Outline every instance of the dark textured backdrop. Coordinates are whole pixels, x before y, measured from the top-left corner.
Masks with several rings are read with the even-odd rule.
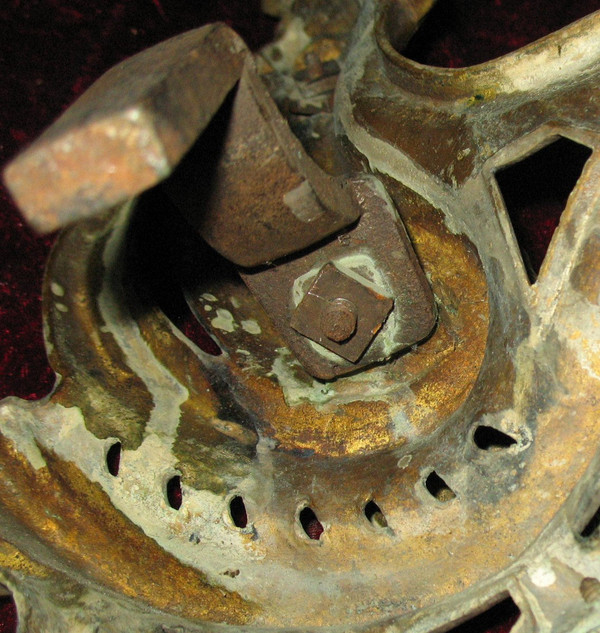
[[[34,138],[104,71],[125,57],[172,35],[214,20],[224,20],[239,31],[253,49],[270,38],[275,21],[259,13],[259,0],[1,0],[0,9],[0,165]],[[440,0],[439,4],[409,47],[408,54],[419,61],[436,65],[457,66],[480,62],[521,46],[600,7],[600,0]],[[36,237],[22,222],[4,189],[0,188],[0,397],[14,395],[32,399],[46,394],[52,386],[53,378],[43,350],[40,311],[40,286],[44,262],[53,237]],[[15,628],[15,609],[10,599],[0,599],[0,633],[12,632]],[[461,628],[462,633],[504,632],[510,629],[509,623],[482,623]],[[470,18],[467,22],[455,18],[466,9]]]

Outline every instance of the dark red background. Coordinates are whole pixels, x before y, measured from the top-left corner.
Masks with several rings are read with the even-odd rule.
[[[224,20],[236,29],[254,50],[271,37],[275,25],[274,20],[260,14],[258,0],[2,0],[0,11],[0,161],[2,165],[32,140],[102,73],[121,59],[170,36],[214,20]],[[600,7],[600,0],[441,0],[409,47],[407,53],[419,62],[445,66],[461,66],[484,61],[519,47]],[[10,395],[31,399],[45,395],[52,387],[53,377],[43,350],[40,311],[40,287],[43,268],[53,237],[36,237],[22,222],[4,188],[0,188],[0,397]],[[510,629],[512,617],[509,612],[493,621],[474,622],[461,627],[461,633],[485,632],[504,633]],[[11,599],[0,599],[0,633],[9,633],[15,630],[15,610]],[[544,222],[543,213],[529,219],[533,235]],[[540,227],[538,241],[543,248],[548,235]],[[466,10],[469,20],[458,19]]]

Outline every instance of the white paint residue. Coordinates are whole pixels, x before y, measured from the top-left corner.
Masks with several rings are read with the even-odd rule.
[[[211,320],[212,327],[228,332],[232,332],[236,329],[237,325],[234,321],[233,315],[229,311],[225,309],[219,308],[216,312],[218,316]]]
[[[136,123],[142,120],[142,114],[140,108],[137,108],[133,107],[128,109],[125,113],[125,118],[131,121]]]
[[[525,92],[535,90],[539,90],[541,86],[563,81],[565,77],[576,77],[589,70],[597,56],[589,53],[597,48],[597,39],[596,30],[590,24],[587,30],[580,30],[577,37],[571,37],[556,35],[557,47],[546,47],[531,54],[522,54],[513,58],[512,63],[503,64],[502,71],[511,89]]]
[[[247,320],[243,320],[241,323],[243,330],[249,333],[254,335],[258,335],[262,333],[259,323],[253,319],[249,319]]]
[[[552,586],[556,581],[556,576],[552,568],[547,566],[543,566],[535,569],[529,572],[530,577],[533,583],[537,586],[541,588]]]
[[[404,411],[400,410],[393,414],[389,426],[393,438],[397,440],[414,434],[414,429],[409,419]]]
[[[296,371],[299,364],[288,348],[277,348],[277,357],[274,361],[269,374],[276,378],[283,392],[287,406],[297,406],[305,402],[310,402],[318,411],[329,410],[333,407],[358,400],[367,401],[388,401],[390,397],[396,402],[398,410],[414,400],[414,393],[403,383],[398,381],[393,374],[389,375],[384,366],[360,373],[326,384],[314,379],[310,382],[305,379],[298,378],[303,374]],[[410,436],[415,435],[415,431],[411,426]]]
[[[288,406],[296,406],[304,402],[308,401],[314,404],[327,402],[330,398],[328,389],[324,389],[323,385],[314,380],[309,384],[299,381],[295,374],[294,367],[298,365],[297,361],[291,356],[291,352],[286,348],[277,348],[278,355],[273,364],[271,372],[276,378],[284,393],[284,397]]]
[[[559,313],[561,320],[555,319],[555,323],[564,323],[560,328],[561,332],[571,352],[576,356],[579,363],[584,370],[596,380],[600,380],[600,374],[597,370],[597,359],[600,352],[600,308],[579,297],[575,300],[571,300],[568,305],[562,306]],[[581,324],[586,324],[583,337],[581,333],[582,328]]]
[[[293,305],[296,306],[301,302],[321,267],[317,266],[295,279],[292,289],[292,293]]]
[[[65,313],[68,312],[68,308],[65,304],[56,302],[58,303],[55,304],[56,309],[61,312]]]
[[[137,324],[126,309],[126,302],[118,271],[123,269],[119,261],[122,255],[122,245],[127,226],[131,205],[125,205],[121,211],[119,222],[107,242],[103,258],[106,269],[103,286],[98,298],[99,309],[107,327],[122,351],[129,367],[144,383],[151,395],[154,403],[146,428],[146,433],[155,432],[172,439],[175,435],[180,415],[180,407],[188,398],[188,392],[156,358],[142,337]]]
[[[304,29],[304,22],[299,17],[295,17],[287,22],[286,27],[276,44],[267,47],[266,52],[270,64],[277,70],[284,71],[294,65],[294,61],[306,48],[311,41],[311,39]],[[273,54],[276,49],[278,54]]]
[[[52,293],[57,296],[60,297],[64,296],[65,292],[63,287],[59,284],[55,282],[51,282],[50,286],[51,290]]]
[[[2,434],[14,443],[18,451],[24,455],[33,468],[37,470],[46,466],[46,463],[36,442],[32,430],[33,415],[30,416],[20,408],[20,410],[13,404],[18,402],[20,407],[27,407],[31,405],[15,398],[6,398],[0,406],[0,426]]]
[[[35,433],[39,436],[43,436],[45,445],[51,449],[62,458],[77,463],[91,481],[101,483],[107,476],[105,465],[105,449],[106,441],[98,438],[88,431],[85,425],[81,410],[77,407],[66,408],[60,405],[48,403],[37,411],[36,417],[43,430]],[[110,444],[115,440],[109,440]]]
[[[397,465],[399,468],[403,469],[407,467],[410,463],[412,460],[412,456],[411,454],[407,454],[398,460]]]
[[[205,301],[216,302],[217,300],[217,298],[213,295],[209,293],[203,293],[201,296],[202,299],[207,300]]]
[[[313,221],[322,215],[324,211],[317,201],[312,188],[308,181],[303,181],[300,185],[283,195],[283,202],[300,221],[308,223]]]

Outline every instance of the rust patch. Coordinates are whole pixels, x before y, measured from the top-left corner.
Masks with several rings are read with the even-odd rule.
[[[243,63],[249,53],[242,41],[232,30],[221,23],[200,28],[175,37],[128,59],[106,73],[50,128],[31,146],[14,160],[4,173],[7,185],[28,219],[38,231],[52,231],[75,220],[97,214],[142,192],[166,177],[207,124],[239,77]]]
[[[474,143],[473,133],[464,116],[451,111],[440,108],[415,107],[414,103],[408,104],[396,99],[356,95],[353,113],[357,121],[376,137],[386,141],[406,154],[429,171],[455,187],[465,181],[472,173],[476,154],[470,149]]]

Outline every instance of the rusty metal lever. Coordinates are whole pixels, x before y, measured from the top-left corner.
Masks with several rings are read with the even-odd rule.
[[[252,55],[238,35],[226,26],[218,23],[183,34],[128,59],[102,76],[55,124],[5,170],[6,184],[30,223],[41,232],[52,231],[84,217],[88,217],[135,196],[167,178],[196,141],[238,81],[239,87],[223,153],[213,158],[218,173],[212,197],[203,206],[194,195],[194,180],[202,179],[202,173],[186,183],[185,193],[170,190],[209,244],[239,266],[255,266],[305,248],[357,220],[361,211],[345,178],[333,178],[319,168],[292,133],[255,70]]]

